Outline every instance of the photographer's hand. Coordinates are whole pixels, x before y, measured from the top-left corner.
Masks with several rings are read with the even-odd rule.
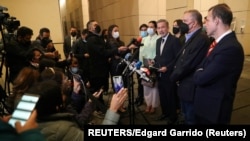
[[[38,127],[38,125],[36,121],[37,113],[35,109],[31,114],[31,115],[25,124],[22,126],[20,122],[18,120],[15,124],[15,127],[17,132],[20,133],[21,133],[28,130],[34,129]]]
[[[113,94],[112,99],[110,104],[110,108],[109,109],[114,112],[117,112],[123,104],[127,98],[128,94],[128,92],[127,88],[121,88],[119,92],[117,94]]]

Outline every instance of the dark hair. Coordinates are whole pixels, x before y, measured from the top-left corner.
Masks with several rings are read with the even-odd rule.
[[[23,26],[21,27],[17,30],[17,37],[21,36],[19,37],[25,37],[27,35],[33,35],[33,30],[30,28]]]
[[[221,19],[224,24],[230,26],[233,18],[233,16],[232,12],[230,8],[227,4],[223,3],[219,4],[218,4],[210,8],[209,11],[213,11],[212,12],[213,19],[217,17]]]
[[[179,28],[183,22],[181,19],[177,19],[173,21],[176,22]]]
[[[47,58],[43,57],[39,62],[39,72],[43,72],[42,71],[46,69],[44,68],[52,67],[52,68],[56,66],[56,62],[54,60]]]
[[[141,24],[139,28],[139,30],[142,30],[140,29],[144,27],[148,28],[147,24]]]
[[[51,39],[46,37],[47,38],[43,38],[41,41],[41,46],[44,48],[46,48],[49,43],[53,42]]]
[[[112,26],[111,24],[108,28],[108,38],[113,38],[112,35],[112,30],[116,27],[118,27],[118,25],[114,24]]]
[[[88,33],[88,29],[86,28],[82,30],[81,34],[84,35]]]
[[[63,71],[61,68],[53,67],[48,67],[46,68],[42,71],[40,76],[41,76],[40,80],[43,81],[52,80],[56,81],[59,85],[62,85],[63,81],[64,72]]]
[[[27,61],[32,61],[32,60],[34,57],[34,51],[39,51],[42,55],[43,53],[39,48],[35,47],[29,50],[28,51],[26,59],[27,57]]]
[[[59,85],[53,80],[50,80],[46,81],[42,81],[33,87],[32,87],[26,92],[29,93],[41,95],[40,96],[39,100],[36,106],[37,114],[38,115],[37,118],[45,117],[59,112],[59,108],[62,106],[63,102],[62,98],[61,89]]]
[[[152,23],[157,30],[157,22],[153,20],[152,20],[148,22],[151,23]],[[156,34],[159,34],[157,32],[156,30]]]
[[[50,30],[46,27],[44,27],[40,29],[39,34],[41,37],[44,32],[50,33]]]
[[[90,29],[90,25],[91,23],[97,21],[95,20],[89,20],[86,25],[86,28],[89,30]]]

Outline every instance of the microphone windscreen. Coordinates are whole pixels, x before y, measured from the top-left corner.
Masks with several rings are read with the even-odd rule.
[[[136,69],[140,69],[140,68],[142,64],[141,60],[140,62],[139,60],[137,63],[136,61],[135,67]]]
[[[129,60],[132,55],[131,53],[127,53],[125,56],[125,60]]]
[[[141,43],[142,39],[142,37],[140,35],[137,39],[137,42]]]

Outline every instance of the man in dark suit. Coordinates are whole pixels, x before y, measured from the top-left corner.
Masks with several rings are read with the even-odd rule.
[[[160,104],[162,112],[161,116],[156,119],[159,120],[166,120],[168,125],[169,124],[173,124],[175,121],[177,117],[176,112],[177,106],[176,104],[177,100],[174,92],[175,88],[175,83],[171,82],[169,78],[170,75],[173,69],[174,64],[173,63],[175,58],[181,47],[179,40],[170,33],[169,32],[169,25],[168,21],[164,19],[161,19],[157,21],[157,31],[161,38],[157,39],[156,44],[156,56],[154,59],[155,62],[154,66],[158,68],[158,72],[157,77],[160,100]]]
[[[178,55],[178,56],[175,62],[175,68],[170,78],[173,82],[176,82],[178,86],[177,89],[177,93],[180,99],[181,109],[181,111],[185,119],[185,124],[195,124],[195,119],[193,101],[195,90],[195,85],[193,79],[193,75],[196,70],[197,67],[205,56],[209,46],[209,39],[207,35],[203,32],[202,31],[202,16],[200,12],[196,10],[189,10],[185,12],[184,11],[183,22],[183,23],[187,24],[188,28],[188,33],[184,36],[186,37],[186,41]]]
[[[230,123],[233,105],[238,80],[242,71],[244,60],[244,53],[243,49],[241,45],[238,41],[234,32],[230,29],[230,25],[232,21],[233,17],[232,11],[230,9],[226,4],[219,4],[214,6],[209,9],[206,21],[207,35],[214,37],[216,42],[215,46],[211,46],[200,68],[198,68],[194,75],[194,81],[197,86],[195,93],[194,103],[195,109],[195,113],[198,120],[197,121],[198,124],[228,124]]]
[[[79,36],[78,35],[77,28],[75,27],[71,27],[70,30],[70,35],[68,35],[64,38],[63,49],[66,60],[69,56],[70,51],[71,52],[74,42],[75,43]]]

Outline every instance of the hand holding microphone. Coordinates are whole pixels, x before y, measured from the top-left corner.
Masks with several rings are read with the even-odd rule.
[[[142,38],[143,37],[138,37],[137,39],[133,38],[130,43],[129,43],[127,47],[131,50],[131,49],[135,49],[141,46],[143,46],[143,44],[141,44]]]

